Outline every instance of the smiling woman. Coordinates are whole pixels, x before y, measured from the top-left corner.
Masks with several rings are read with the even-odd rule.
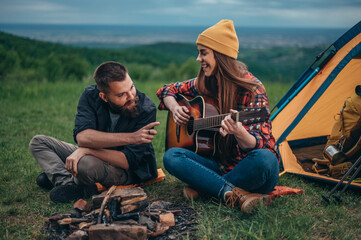
[[[239,43],[232,20],[223,20],[202,32],[197,40],[199,54],[197,60],[201,65],[197,78],[182,82],[172,83],[164,86],[158,90],[157,95],[160,100],[159,109],[168,109],[173,117],[167,121],[173,121],[178,126],[174,133],[178,142],[184,141],[183,128],[179,127],[195,121],[194,118],[202,118],[213,119],[209,117],[217,114],[215,110],[209,111],[209,105],[213,101],[214,109],[218,110],[222,121],[218,124],[194,132],[187,127],[187,138],[194,138],[194,142],[199,148],[207,142],[213,142],[215,150],[210,155],[203,151],[192,152],[193,149],[173,147],[167,150],[163,158],[164,165],[167,171],[190,186],[183,189],[186,198],[194,198],[198,195],[197,191],[205,192],[224,201],[227,206],[240,206],[243,213],[251,213],[254,206],[261,202],[267,205],[270,204],[270,196],[265,194],[273,190],[278,181],[278,167],[279,157],[276,150],[274,138],[271,131],[271,123],[268,119],[262,125],[258,124],[244,125],[238,120],[241,112],[254,106],[269,108],[268,98],[261,82],[248,71],[245,64],[237,61]],[[183,104],[180,100],[183,96],[201,100],[199,117],[187,102]],[[216,130],[220,133],[214,137],[206,137],[201,133],[207,132],[208,136]],[[236,119],[232,118],[232,114],[238,114]],[[211,98],[212,101],[207,101],[204,97]]]
[[[198,48],[199,54],[197,58],[197,62],[201,63],[201,67],[205,75],[206,76],[208,77],[212,75],[214,71],[216,66],[216,62],[215,60],[213,51],[210,49],[201,45],[199,45]]]

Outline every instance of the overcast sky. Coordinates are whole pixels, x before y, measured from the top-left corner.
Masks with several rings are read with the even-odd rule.
[[[335,28],[349,28],[361,20],[361,0],[0,0],[0,23],[45,23],[68,24],[100,24],[123,25],[189,25],[206,26],[213,25],[221,19],[230,19],[234,21],[236,26],[283,27],[312,27]]]

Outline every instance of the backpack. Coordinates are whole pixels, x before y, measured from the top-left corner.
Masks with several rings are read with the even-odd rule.
[[[355,93],[345,100],[344,104],[340,112],[336,114],[335,118],[335,122],[332,129],[331,134],[327,137],[328,141],[324,149],[324,159],[329,160],[331,165],[336,165],[347,161],[354,162],[361,154],[361,85],[358,85],[355,90]]]

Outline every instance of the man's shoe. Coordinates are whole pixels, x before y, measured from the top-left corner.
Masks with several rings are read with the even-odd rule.
[[[68,203],[72,201],[77,200],[84,197],[84,188],[78,185],[73,182],[72,182],[65,185],[58,186],[51,190],[50,195],[50,199],[56,203]]]
[[[50,181],[45,173],[41,173],[40,176],[39,174],[36,180],[37,185],[41,187],[42,188],[49,190],[50,190],[54,187],[51,181]]]
[[[184,187],[183,189],[183,193],[184,197],[188,200],[191,200],[193,198],[194,201],[198,199],[199,197],[199,195],[197,191],[189,187]]]
[[[230,207],[241,206],[241,210],[243,213],[250,214],[256,206],[258,206],[261,202],[265,205],[269,206],[271,202],[271,198],[269,195],[265,194],[251,193],[242,189],[236,187],[232,189],[232,192],[227,192],[225,196],[226,204],[226,206]]]

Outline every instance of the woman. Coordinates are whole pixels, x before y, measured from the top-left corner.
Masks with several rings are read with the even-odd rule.
[[[229,114],[222,121],[219,130],[220,135],[217,144],[217,151],[215,157],[205,157],[183,148],[172,148],[166,151],[163,160],[167,171],[190,186],[184,189],[185,196],[189,198],[197,196],[197,191],[206,192],[224,201],[227,206],[241,206],[242,212],[250,213],[259,202],[270,205],[271,199],[266,193],[271,192],[278,182],[279,157],[275,145],[275,140],[271,132],[271,123],[268,119],[266,123],[247,126],[233,120]],[[197,60],[201,65],[197,78],[180,83],[179,82],[165,85],[157,91],[157,95],[160,100],[159,110],[167,109],[172,112],[175,123],[179,125],[186,124],[190,118],[188,108],[177,103],[177,94],[181,94],[189,97],[204,96],[210,97],[216,101],[220,114],[234,113],[246,107],[264,106],[268,108],[268,98],[261,82],[248,71],[246,65],[236,60],[238,53],[239,44],[232,20],[223,20],[202,32],[197,39],[197,45],[199,53]]]

